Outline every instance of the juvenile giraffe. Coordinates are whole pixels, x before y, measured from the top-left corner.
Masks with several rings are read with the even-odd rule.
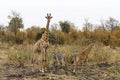
[[[73,62],[74,66],[74,71],[73,69],[74,73],[79,66],[83,67],[83,66],[87,61],[88,57],[88,53],[89,54],[91,50],[94,45],[95,44],[90,44],[90,45],[81,52],[80,52],[74,56],[74,64]]]
[[[40,71],[43,72],[47,71],[46,70],[46,62],[47,50],[49,47],[49,27],[50,21],[52,17],[51,14],[47,14],[47,16],[45,17],[47,20],[46,29],[44,33],[42,35],[41,39],[40,39],[36,42],[34,46],[33,51],[38,54],[41,55],[42,63]]]

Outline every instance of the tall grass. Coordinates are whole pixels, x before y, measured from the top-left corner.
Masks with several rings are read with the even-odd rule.
[[[119,51],[118,51],[115,49],[110,48],[109,46],[99,45],[96,47],[94,47],[89,55],[89,62],[103,63],[114,63],[118,61],[120,57],[120,55]]]
[[[33,57],[34,55],[33,51],[32,50],[32,46],[34,45],[16,45],[16,49],[10,49],[9,52],[10,52],[8,58],[9,62],[17,66],[20,66],[29,65],[38,61],[40,61],[36,58],[40,58],[40,55],[37,55],[37,57]],[[93,62],[98,63],[102,63],[106,62],[111,63],[117,62],[119,60],[120,56],[119,52],[114,49],[108,48],[106,46],[102,45],[97,45],[97,47],[93,47],[93,48],[88,57],[88,59],[89,63]],[[70,64],[70,61],[74,52],[77,51],[75,52],[80,52],[85,48],[88,46],[72,45],[62,45],[61,47],[61,45],[57,47],[51,46],[47,52],[48,56],[47,54],[47,65],[49,66],[53,64],[54,62],[53,55],[54,57],[54,55],[58,50],[67,55],[66,63],[67,65],[67,63]]]
[[[27,46],[23,45],[17,45],[16,44],[15,49],[11,49],[11,47],[9,51],[10,53],[9,52],[8,57],[9,63],[14,64],[16,66],[23,67],[24,65],[31,64],[31,63],[33,59],[32,56],[33,58],[32,47],[31,45]]]

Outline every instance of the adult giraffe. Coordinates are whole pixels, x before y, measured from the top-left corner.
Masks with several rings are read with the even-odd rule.
[[[47,19],[46,29],[44,33],[42,35],[41,39],[40,39],[36,42],[34,46],[33,51],[38,54],[41,55],[42,61],[41,69],[40,70],[41,72],[45,72],[47,70],[46,67],[46,60],[47,54],[47,50],[49,47],[49,27],[50,21],[52,18],[51,14],[50,13],[46,15],[48,16],[44,17]]]

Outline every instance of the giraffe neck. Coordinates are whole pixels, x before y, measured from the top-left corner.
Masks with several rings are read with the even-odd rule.
[[[88,55],[91,50],[93,46],[93,44],[91,44],[91,46],[90,44],[86,50],[86,52]]]
[[[80,54],[87,55],[88,55],[91,50],[93,46],[94,45],[89,45],[88,47],[83,50]]]
[[[42,35],[41,39],[45,41],[49,41],[48,40],[49,36],[48,38],[49,34],[49,25],[50,21],[51,20],[47,19],[46,29]]]
[[[92,47],[93,46],[89,46],[87,50],[88,50],[88,53],[91,51]]]
[[[49,28],[50,20],[47,20],[46,29],[47,33],[49,30]]]
[[[49,39],[48,35],[49,37],[49,35],[47,31],[45,31],[42,35],[41,39],[45,41],[48,41]]]

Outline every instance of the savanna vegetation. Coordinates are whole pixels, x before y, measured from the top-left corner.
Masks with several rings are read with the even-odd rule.
[[[50,28],[49,35],[50,47],[48,51],[47,66],[48,64],[48,72],[44,74],[38,71],[38,67],[40,66],[40,61],[38,64],[38,56],[33,57],[33,46],[36,41],[40,39],[42,35],[45,30],[45,27],[37,26],[32,26],[28,28],[24,29],[25,26],[22,18],[19,13],[15,12],[11,12],[13,14],[8,16],[9,22],[7,26],[1,25],[0,26],[0,66],[0,79],[7,80],[65,80],[101,80],[99,79],[106,80],[119,80],[120,78],[120,26],[120,22],[117,20],[111,17],[106,20],[102,20],[100,24],[93,24],[87,19],[85,19],[85,21],[82,26],[78,26],[83,28],[80,30],[72,22],[65,20],[67,21],[60,21],[57,23],[51,25]],[[83,70],[82,72],[78,71],[75,74],[72,70],[72,67],[71,58],[74,52],[79,52],[92,43],[96,44],[95,45],[89,55],[87,64],[85,65]],[[66,65],[64,66],[58,66],[54,65],[54,61],[53,57],[56,52],[60,51],[68,56],[67,57],[65,61]],[[36,62],[35,71],[32,71],[33,67],[32,66],[33,62]]]
[[[86,45],[90,43],[93,43],[98,42],[103,44],[107,46],[111,46],[112,48],[119,47],[120,45],[120,25],[119,21],[111,17],[106,20],[102,20],[101,23],[102,24],[96,25],[98,24],[93,24],[87,19],[85,19],[85,23],[84,21],[83,26],[78,26],[83,28],[81,29],[83,30],[79,30],[78,27],[75,26],[74,23],[73,23],[69,21],[61,21],[58,23],[52,24],[50,27],[50,31],[49,36],[51,44],[57,44],[62,45],[66,44],[71,45]],[[8,24],[8,26],[0,25],[0,40],[3,44],[3,42],[8,43],[11,45],[18,44],[34,44],[41,36],[45,29],[45,27],[37,26],[32,26],[29,28],[23,29],[28,26],[24,26],[23,21],[23,20],[20,16],[20,14],[16,12],[12,12],[12,15],[9,15],[8,17],[10,20]]]

